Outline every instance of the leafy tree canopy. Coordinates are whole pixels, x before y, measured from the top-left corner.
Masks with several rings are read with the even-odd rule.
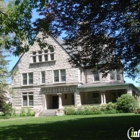
[[[28,51],[29,47],[36,40],[42,48],[48,44],[44,44],[43,39],[47,37],[47,34],[51,34],[59,37],[63,32],[65,43],[67,46],[67,50],[70,54],[71,58],[70,62],[75,65],[85,68],[96,68],[101,70],[104,72],[111,69],[115,69],[120,67],[120,59],[123,68],[130,76],[134,76],[134,74],[137,70],[137,66],[140,60],[140,0],[93,0],[50,0],[22,0],[10,1],[3,12],[0,12],[0,27],[1,25],[0,31],[5,37],[4,39],[0,40],[1,44],[4,44],[5,48],[10,49],[17,55],[25,51]],[[32,10],[35,9],[40,13],[40,17],[33,23],[31,19],[32,19]],[[35,38],[39,31],[43,31],[43,35],[42,39]]]

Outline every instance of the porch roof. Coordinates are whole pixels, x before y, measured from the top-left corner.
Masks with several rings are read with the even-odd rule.
[[[129,83],[120,83],[114,84],[116,83],[112,84],[101,83],[99,84],[89,84],[79,85],[78,87],[79,91],[97,91],[112,90],[116,90],[127,89],[131,89],[137,93],[139,96],[140,94],[140,92],[133,84]]]

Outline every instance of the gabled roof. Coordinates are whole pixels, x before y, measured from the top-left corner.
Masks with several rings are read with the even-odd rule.
[[[50,35],[50,37],[63,49],[70,57],[70,55],[63,46],[64,43],[63,40],[62,40],[58,38],[56,38]],[[21,59],[24,55],[26,53],[23,53],[19,58],[19,59],[12,69],[11,71],[13,71]]]

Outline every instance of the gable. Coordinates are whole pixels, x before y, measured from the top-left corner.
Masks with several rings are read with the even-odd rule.
[[[46,39],[46,40],[49,45],[50,43],[50,46],[49,47],[47,46],[42,50],[41,49],[38,44],[38,43],[35,42],[33,46],[31,46],[29,51],[21,55],[21,56],[16,64],[13,68],[14,71],[14,69],[19,70],[21,69],[26,71],[28,68],[37,67],[51,66],[52,69],[53,66],[58,68],[61,67],[66,68],[71,67],[71,66],[68,61],[69,55],[63,47],[62,44],[64,42],[59,42],[61,41],[50,36]],[[42,52],[44,56],[46,50],[47,52],[48,50],[48,56],[49,60],[48,61],[44,61],[43,55],[42,58],[43,58],[42,62],[37,61],[35,64],[33,61],[33,52],[35,53],[36,51],[36,57],[38,60],[39,51],[43,51]],[[54,49],[54,59],[52,62],[50,59],[50,49],[48,48],[50,48],[53,47]]]

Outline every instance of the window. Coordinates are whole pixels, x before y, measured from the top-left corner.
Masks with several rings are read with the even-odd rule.
[[[33,63],[36,63],[36,52],[33,52]]]
[[[54,49],[52,45],[51,48],[47,50],[40,50],[36,52],[37,51],[32,52],[32,57],[31,55],[32,59],[32,63],[42,62],[53,61],[54,59],[54,52],[55,54]]]
[[[51,48],[50,51],[51,54],[50,55],[51,60],[54,60],[54,48]]]
[[[61,81],[66,81],[66,75],[65,70],[60,70],[61,74]]]
[[[59,82],[59,72],[60,71],[56,70],[54,72],[54,82]]]
[[[54,82],[65,82],[66,80],[66,71],[64,70],[55,70],[54,73]]]
[[[95,72],[97,73],[94,73],[94,81],[100,81],[100,77],[99,72]]]
[[[51,61],[52,60],[54,60],[54,54],[50,54]]]
[[[33,93],[31,92],[29,93],[22,93],[23,106],[33,106]]]
[[[33,84],[33,73],[29,73],[28,76],[29,74],[29,84]]]
[[[117,80],[121,80],[120,74],[120,70],[116,70],[116,74]]]
[[[95,104],[99,103],[99,93],[93,93],[93,103]]]
[[[45,71],[42,71],[41,74],[41,82],[44,83],[45,83]]]
[[[27,85],[27,73],[24,73],[22,74],[23,78],[23,85]]]
[[[33,63],[36,63],[36,56],[33,56]]]
[[[110,73],[110,78],[111,80],[115,80],[115,74],[114,70],[111,70]]]
[[[23,80],[23,85],[27,85],[30,84],[28,85],[33,84],[33,73],[24,73],[22,74]]]

